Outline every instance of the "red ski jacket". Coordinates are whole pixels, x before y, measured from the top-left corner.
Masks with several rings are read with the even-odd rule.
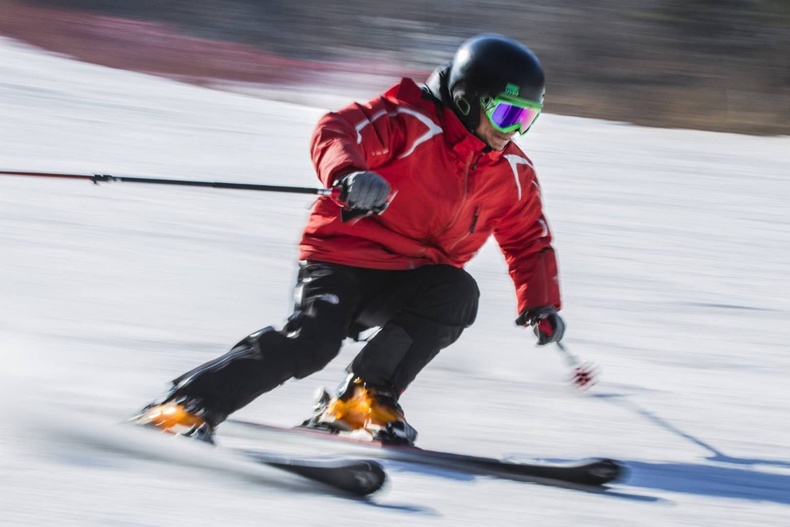
[[[501,152],[488,150],[485,143],[469,132],[451,109],[437,104],[410,79],[404,79],[383,95],[365,103],[354,103],[342,110],[325,115],[319,122],[312,137],[311,152],[317,174],[324,186],[330,187],[338,177],[357,170],[374,171],[388,181],[396,195],[382,215],[367,216],[354,222],[342,222],[338,204],[328,197],[319,198],[313,208],[300,245],[300,258],[374,269],[405,270],[427,265],[446,264],[462,268],[493,234],[503,253],[516,288],[518,311],[541,306],[561,307],[557,265],[549,228],[543,214],[539,186],[532,163],[516,145],[511,143]]]

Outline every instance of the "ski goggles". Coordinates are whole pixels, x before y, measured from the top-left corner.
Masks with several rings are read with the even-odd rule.
[[[526,133],[540,114],[542,109],[542,104],[523,99],[501,95],[496,97],[484,96],[480,98],[481,105],[493,127],[503,133],[509,133],[517,130],[522,135]]]

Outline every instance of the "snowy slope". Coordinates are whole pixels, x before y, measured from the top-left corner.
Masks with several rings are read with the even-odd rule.
[[[544,526],[790,525],[790,412],[788,403],[790,288],[787,271],[790,254],[790,138],[761,138],[688,131],[647,129],[616,123],[544,115],[522,143],[537,165],[561,263],[569,349],[603,369],[602,383],[583,396],[565,384],[566,367],[555,350],[535,348],[530,333],[515,327],[513,289],[495,246],[487,246],[469,267],[484,291],[478,323],[426,370],[401,400],[423,446],[488,455],[558,459],[609,455],[629,462],[633,477],[606,496],[392,465],[390,489],[368,501],[350,500],[210,459],[147,460],[145,443],[124,439],[114,425],[164,389],[169,379],[221,353],[241,337],[264,325],[281,323],[288,314],[297,240],[312,198],[280,194],[0,177],[0,393],[5,411],[0,438],[0,525],[158,526],[163,525],[537,525]],[[0,168],[316,186],[307,151],[309,131],[328,106],[326,94],[299,105],[198,88],[153,77],[74,62],[0,39]],[[239,413],[246,418],[293,425],[309,412],[314,388],[335,385],[359,345],[349,343],[327,370],[267,394]]]

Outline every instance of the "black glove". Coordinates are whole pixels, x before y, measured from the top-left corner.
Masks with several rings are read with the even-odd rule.
[[[349,209],[366,212],[380,213],[386,208],[391,189],[388,182],[376,173],[367,171],[358,171],[343,176],[334,184],[341,189],[340,199]]]
[[[523,326],[532,326],[534,332],[538,339],[538,345],[544,345],[553,342],[560,342],[563,337],[565,329],[565,322],[553,306],[544,306],[523,311],[516,320],[516,324]]]

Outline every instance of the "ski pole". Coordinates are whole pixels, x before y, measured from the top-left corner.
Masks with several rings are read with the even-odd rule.
[[[241,183],[209,181],[147,178],[122,176],[115,176],[107,174],[82,175],[74,174],[15,171],[0,171],[0,175],[53,178],[86,180],[97,184],[101,183],[118,182],[203,187],[274,192],[295,193],[301,194],[326,195],[334,199],[339,198],[340,188],[319,188]]]
[[[572,370],[571,381],[575,387],[584,390],[589,388],[598,382],[599,369],[592,363],[588,362],[582,363],[580,359],[572,353],[560,342],[556,342],[557,349],[564,358],[567,364]]]

